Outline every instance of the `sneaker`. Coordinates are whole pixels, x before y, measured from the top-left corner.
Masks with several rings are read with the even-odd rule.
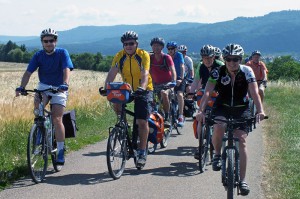
[[[212,167],[213,171],[220,171],[221,169],[221,155],[214,155],[214,157],[212,161]]]
[[[137,160],[137,167],[139,168],[143,168],[145,166],[146,162],[146,158],[147,158],[145,154],[139,154]]]
[[[249,194],[250,190],[248,184],[244,181],[240,181],[239,184],[240,194],[243,196],[245,196]]]
[[[198,160],[199,160],[199,150],[197,149],[194,154],[194,158]]]
[[[59,151],[57,157],[56,164],[59,165],[64,165],[65,161],[64,156],[64,149],[63,149]]]
[[[178,125],[179,127],[183,127],[184,125],[184,120],[183,116],[180,116],[178,119]]]

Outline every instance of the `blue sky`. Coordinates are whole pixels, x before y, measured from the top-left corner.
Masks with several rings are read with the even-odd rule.
[[[296,0],[251,0],[247,1],[241,0],[182,0],[128,0],[124,1],[118,0],[53,0],[0,0],[0,35],[19,36],[37,36],[44,29],[50,27],[58,31],[71,29],[80,26],[85,25],[106,26],[124,24],[147,24],[151,23],[174,24],[180,22],[189,22],[212,23],[230,20],[240,16],[247,17],[262,16],[274,11],[289,10],[300,10],[300,1]]]

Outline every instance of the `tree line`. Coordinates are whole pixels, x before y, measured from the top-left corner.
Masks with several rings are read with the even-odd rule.
[[[300,80],[300,63],[291,56],[279,56],[272,61],[266,64],[269,71],[268,75],[268,79],[276,81],[281,79],[290,81],[295,79],[296,81]],[[104,56],[100,53],[92,54],[94,53],[83,53],[79,54],[70,54],[73,63],[75,68],[87,70],[100,71],[106,72],[109,71],[112,62],[113,56]],[[9,40],[6,44],[0,44],[0,61],[9,62],[25,63],[29,63],[30,60],[34,53],[38,51],[37,49],[30,52],[27,50],[25,45],[18,46],[17,44]],[[198,60],[194,65],[194,66],[198,66],[197,65]]]
[[[109,71],[113,58],[113,56],[104,56],[103,57],[101,53],[91,54],[93,53],[84,53],[80,54],[70,54],[73,63],[75,68],[87,70],[101,71],[105,72]],[[39,50],[37,49],[36,49],[30,52],[27,50],[25,45],[18,46],[17,44],[11,41],[9,41],[5,44],[0,44],[0,61],[7,62],[25,63],[29,63],[32,56]]]

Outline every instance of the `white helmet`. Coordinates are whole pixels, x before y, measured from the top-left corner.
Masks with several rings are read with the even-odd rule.
[[[244,50],[243,49],[239,44],[235,44],[231,43],[232,44],[228,44],[227,47],[226,45],[222,52],[223,54],[223,56],[224,58],[230,55],[240,56],[242,58],[244,54]]]
[[[58,35],[56,31],[53,29],[49,28],[44,30],[43,30],[40,35],[40,37],[41,39],[45,37],[46,36],[54,36],[55,39],[57,39]]]
[[[178,47],[178,51],[181,52],[187,51],[187,46],[183,45],[181,45]]]

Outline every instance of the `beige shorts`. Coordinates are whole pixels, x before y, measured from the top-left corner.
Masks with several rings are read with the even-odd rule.
[[[50,103],[51,105],[56,104],[62,105],[62,106],[66,107],[66,104],[68,96],[68,91],[63,92],[53,93],[49,91],[46,91],[44,94],[49,97],[50,97]],[[43,90],[48,88],[52,85],[47,85],[42,83],[38,83],[37,88],[39,90]],[[56,86],[55,88],[57,88]]]

